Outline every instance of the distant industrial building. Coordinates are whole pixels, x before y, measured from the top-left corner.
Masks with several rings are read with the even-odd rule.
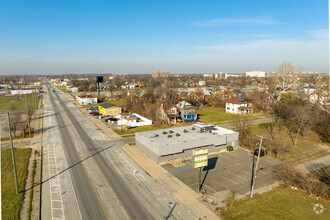
[[[246,76],[255,77],[265,77],[265,72],[261,71],[253,71],[251,72],[246,72]]]
[[[153,131],[139,132],[135,134],[136,146],[143,152],[153,160],[158,163],[192,156],[193,152],[193,149],[202,148],[207,148],[209,152],[217,152],[225,150],[227,146],[231,146],[235,147],[238,146],[238,139],[239,133],[231,130],[209,124],[193,124],[195,125],[157,130]]]
[[[163,72],[157,71],[159,72],[153,72],[152,75],[153,78],[167,78],[171,75],[170,74],[169,72]]]

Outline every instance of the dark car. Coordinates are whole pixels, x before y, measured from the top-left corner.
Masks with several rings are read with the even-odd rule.
[[[119,120],[116,118],[108,118],[104,120],[106,121],[104,122],[115,122]]]
[[[89,113],[89,114],[93,114],[93,115],[99,112],[95,111],[92,111],[90,112]]]
[[[263,149],[261,149],[260,153],[260,157],[264,156],[265,154],[265,150]],[[257,156],[258,156],[259,150],[260,149],[257,149],[254,151],[254,155]]]

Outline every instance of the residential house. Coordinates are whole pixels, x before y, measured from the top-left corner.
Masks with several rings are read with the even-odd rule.
[[[121,107],[118,106],[110,103],[103,103],[105,104],[101,104],[97,107],[99,108],[99,113],[104,116],[109,116],[113,117],[120,114],[122,112]]]
[[[254,93],[251,98],[252,100],[253,106],[256,108],[268,110],[271,110],[273,105],[275,102],[275,100],[273,96],[269,94],[265,93]]]
[[[161,104],[157,109],[156,111],[156,115],[157,121],[160,121],[169,124],[173,124],[182,121],[179,109],[178,108],[175,104],[164,104],[166,105]]]
[[[226,113],[237,114],[246,114],[253,113],[249,110],[252,110],[252,105],[248,102],[241,98],[241,95],[238,95],[238,96],[231,99],[226,102]]]
[[[181,118],[186,122],[197,122],[198,118],[198,116],[196,112],[195,111],[196,107],[189,103],[185,101],[181,101],[183,102],[179,102],[176,106],[180,111],[181,115]]]

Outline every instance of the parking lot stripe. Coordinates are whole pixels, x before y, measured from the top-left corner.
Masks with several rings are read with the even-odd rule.
[[[228,187],[221,183],[213,179],[210,180],[228,189]]]
[[[239,183],[236,182],[230,179],[223,176],[222,177],[229,181],[234,183],[238,185]]]
[[[232,174],[244,180],[249,181],[249,180],[238,175],[234,174]]]
[[[216,191],[207,185],[205,184],[202,185],[206,185],[204,186],[210,189],[215,192],[218,192]]]
[[[231,159],[220,154],[218,155],[220,156],[229,160]]]
[[[190,187],[194,185],[199,184],[197,183],[199,182],[188,185]]]

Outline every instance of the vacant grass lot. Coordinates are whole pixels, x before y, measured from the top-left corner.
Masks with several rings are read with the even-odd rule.
[[[67,93],[67,91],[66,86],[56,86],[58,89],[65,93]]]
[[[19,214],[21,207],[23,203],[24,193],[20,192],[17,196],[16,191],[13,171],[11,149],[1,149],[1,193],[2,219],[19,219]],[[17,174],[19,187],[19,191],[23,191],[25,188],[25,182],[27,177],[28,169],[27,171],[28,161],[31,153],[31,149],[30,148],[26,149],[15,149],[15,154],[17,166],[16,165],[17,170]]]
[[[36,108],[38,107],[39,99],[37,95],[22,95],[20,99],[21,100],[16,100],[14,96],[4,96],[0,98],[0,112],[12,112],[12,109],[15,108],[15,111],[25,111],[26,109],[26,98],[28,102],[29,107],[34,105],[35,109]]]
[[[233,120],[237,118],[247,117],[252,120],[254,119],[258,119],[257,117],[253,116],[239,116],[232,114],[226,113],[224,109],[217,108],[213,108],[209,107],[210,108],[201,108],[196,110],[196,113],[199,114],[199,122],[214,123],[224,122],[226,121]]]
[[[234,202],[230,210],[228,211],[222,211],[221,213],[224,219],[265,219],[269,220],[274,219],[330,219],[330,201],[312,199],[304,194],[303,192],[286,187],[285,188],[279,187],[267,192],[260,195],[255,195],[252,199],[249,197],[245,199],[238,201]],[[322,204],[324,208],[322,214],[316,214],[313,209],[314,205],[317,204]]]
[[[283,136],[283,141],[286,146],[289,146],[289,150],[287,159],[292,162],[297,164],[301,163],[322,157],[328,155],[330,152],[330,144],[322,143],[315,133],[311,132],[310,137],[303,137],[299,136],[297,143],[297,146],[294,146],[291,139],[288,134],[285,128],[283,126],[281,133],[282,138]],[[262,135],[266,137],[271,138],[267,131],[265,124],[260,124],[252,126],[252,131],[254,135]]]

